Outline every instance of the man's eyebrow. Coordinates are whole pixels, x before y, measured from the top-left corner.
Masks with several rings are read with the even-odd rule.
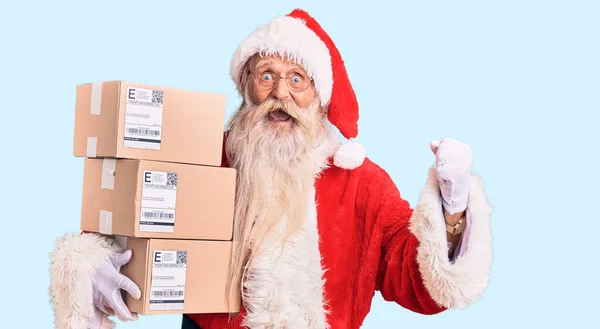
[[[262,66],[266,64],[268,65],[272,65],[272,61],[271,60],[263,59],[264,60],[260,60],[257,64],[256,62],[255,68]]]
[[[256,63],[257,64],[253,67],[257,68],[262,66],[265,65],[273,66],[273,61],[270,59],[263,59]],[[291,69],[302,69],[302,68],[298,63],[292,62],[289,64],[292,66]]]

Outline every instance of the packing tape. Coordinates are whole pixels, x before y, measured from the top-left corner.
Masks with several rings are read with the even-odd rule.
[[[113,190],[114,188],[114,175],[116,167],[116,159],[110,158],[104,158],[103,161],[102,170],[101,189],[108,189]]]
[[[88,157],[95,158],[97,154],[97,137],[88,137],[87,140],[87,147],[86,156]]]
[[[99,233],[108,235],[112,235],[112,212],[104,210],[100,210],[99,232]]]
[[[100,115],[101,111],[102,88],[102,82],[93,82],[92,85],[91,96],[90,113],[94,115]]]

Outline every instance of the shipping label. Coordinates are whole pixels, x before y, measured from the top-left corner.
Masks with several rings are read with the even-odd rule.
[[[162,138],[162,125],[163,101],[164,91],[147,89],[134,87],[127,87],[125,117],[124,147],[160,150]]]
[[[176,203],[178,176],[177,172],[167,172],[146,170],[143,172],[142,183],[141,210],[140,219],[140,232],[150,232],[173,233],[176,213]]]
[[[184,310],[185,289],[187,260],[187,251],[183,250],[154,250],[152,254],[153,259],[152,264],[151,282],[149,306],[150,310]]]

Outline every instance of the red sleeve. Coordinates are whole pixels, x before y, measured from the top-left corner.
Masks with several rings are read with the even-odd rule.
[[[424,285],[417,261],[417,249],[419,242],[409,229],[409,221],[413,211],[408,202],[401,197],[397,187],[387,173],[379,168],[377,175],[377,183],[371,188],[367,209],[375,224],[375,229],[380,238],[380,254],[376,278],[376,290],[381,292],[382,296],[385,300],[395,302],[405,308],[421,314],[437,314],[447,309],[439,306],[431,297]]]

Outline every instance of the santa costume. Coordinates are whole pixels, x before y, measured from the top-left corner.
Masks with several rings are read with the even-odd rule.
[[[348,141],[338,143],[335,134],[311,154],[317,166],[314,185],[309,194],[297,197],[310,198],[310,206],[301,230],[293,235],[284,249],[270,248],[268,238],[257,259],[252,280],[247,283],[247,295],[240,313],[232,317],[228,314],[184,314],[184,328],[220,329],[227,328],[359,328],[369,311],[374,294],[379,291],[384,299],[412,311],[424,314],[435,314],[454,307],[466,307],[479,299],[488,284],[492,253],[489,219],[491,212],[481,179],[473,174],[467,205],[467,228],[455,257],[449,260],[442,200],[434,167],[430,168],[416,207],[412,207],[401,196],[395,184],[387,173],[365,156],[364,147],[351,140],[358,135],[358,106],[340,54],[331,40],[315,20],[302,10],[295,10],[289,14],[278,17],[254,31],[239,47],[231,62],[231,76],[239,88],[241,69],[250,57],[257,53],[285,55],[297,60],[314,80],[314,85],[324,107],[328,109],[327,119]],[[97,234],[69,234],[58,240],[52,258],[50,291],[55,312],[57,328],[86,328],[94,312],[91,283],[96,269],[112,254],[123,250],[108,236]],[[112,328],[115,323],[105,317],[102,328]],[[222,166],[229,166],[224,154]],[[277,239],[276,232],[269,238]]]

